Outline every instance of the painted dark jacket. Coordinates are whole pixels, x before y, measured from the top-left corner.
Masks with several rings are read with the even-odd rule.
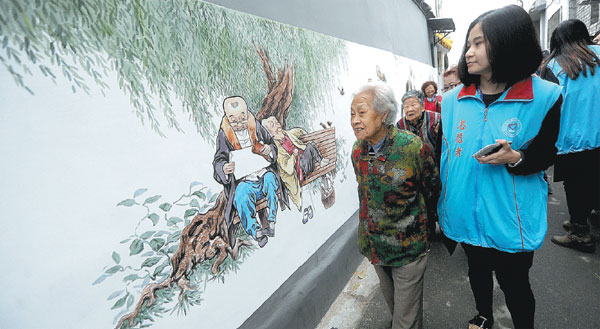
[[[412,262],[426,253],[429,246],[427,227],[428,209],[431,216],[435,216],[435,208],[440,188],[439,174],[435,165],[431,148],[417,136],[407,131],[401,131],[390,125],[383,145],[378,153],[369,156],[368,145],[365,141],[355,141],[352,152],[352,161],[358,184],[359,206],[358,246],[360,252],[369,259],[371,263],[378,265],[398,267]]]
[[[225,213],[226,222],[229,228],[233,220],[232,210],[235,191],[239,180],[235,179],[234,175],[226,175],[223,170],[223,166],[230,161],[230,151],[242,149],[240,144],[226,116],[224,116],[222,120],[216,141],[216,150],[213,161],[214,177],[217,182],[223,185],[227,198]],[[279,186],[279,199],[281,210],[285,210],[286,206],[289,210],[289,200],[287,190],[284,186],[277,167],[277,149],[274,141],[266,129],[254,117],[252,113],[248,112],[248,127],[250,139],[252,143],[252,152],[260,155],[260,151],[264,145],[269,145],[271,150],[270,157],[264,157],[272,164],[266,169],[275,175]]]
[[[486,107],[474,84],[454,89],[445,94],[442,107],[443,140],[440,171],[443,186],[438,205],[439,224],[444,234],[453,241],[510,252],[532,251],[541,247],[547,228],[547,184],[543,177],[543,169],[524,175],[514,175],[503,165],[480,164],[472,155],[485,145],[494,143],[497,138],[512,142],[511,148],[518,150],[526,150],[538,134],[546,115],[561,96],[561,87],[534,76],[516,83],[508,89],[495,101]]]

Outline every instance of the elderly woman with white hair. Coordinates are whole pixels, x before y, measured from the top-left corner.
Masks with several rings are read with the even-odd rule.
[[[358,183],[359,207],[359,220],[358,237],[359,251],[372,262],[379,279],[382,292],[392,314],[392,328],[422,328],[423,306],[423,281],[429,245],[427,226],[428,213],[434,212],[441,185],[431,148],[418,137],[406,131],[398,130],[393,126],[398,106],[392,90],[385,84],[375,84],[362,87],[354,97],[351,106],[351,124],[357,140],[352,149],[352,161]]]

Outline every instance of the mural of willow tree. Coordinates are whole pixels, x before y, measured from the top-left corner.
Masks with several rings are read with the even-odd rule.
[[[0,41],[4,51],[0,53],[0,60],[14,78],[16,84],[34,93],[27,85],[27,76],[37,69],[54,81],[59,73],[68,79],[74,92],[78,90],[89,91],[91,80],[103,90],[108,88],[107,78],[111,72],[116,72],[119,86],[129,96],[137,116],[162,135],[161,123],[179,129],[175,116],[172,97],[178,98],[204,138],[212,144],[215,128],[211,119],[214,115],[221,116],[221,102],[225,95],[241,95],[245,97],[251,110],[256,111],[261,108],[268,86],[261,61],[256,61],[256,49],[259,44],[274,50],[270,55],[271,64],[282,68],[288,60],[293,62],[296,70],[293,103],[287,123],[296,126],[307,126],[310,117],[323,112],[331,103],[329,93],[337,83],[337,74],[345,54],[344,42],[326,36],[229,10],[197,0],[158,0],[138,1],[102,0],[73,1],[69,0],[12,0],[0,2]]]
[[[124,277],[125,282],[130,275],[132,282],[143,280],[143,289],[133,310],[119,318],[116,328],[130,328],[137,325],[146,326],[145,320],[153,321],[153,316],[160,315],[166,311],[164,305],[172,301],[177,288],[179,293],[178,302],[172,310],[185,311],[191,306],[200,304],[201,300],[197,285],[204,279],[205,284],[209,277],[224,280],[224,274],[237,269],[241,261],[248,254],[246,248],[254,246],[248,236],[240,230],[236,230],[236,236],[230,240],[228,227],[224,217],[227,200],[225,192],[213,195],[208,202],[201,206],[195,196],[207,202],[207,196],[202,197],[202,189],[192,193],[191,186],[189,193],[183,197],[192,198],[188,204],[175,202],[165,204],[165,209],[159,207],[164,213],[164,219],[168,222],[178,220],[166,217],[173,205],[191,206],[184,212],[185,224],[184,230],[171,232],[164,243],[164,238],[157,237],[155,231],[150,231],[141,235],[134,235],[135,239],[130,246],[130,250],[137,248],[131,255],[141,252],[139,245],[147,244],[155,251],[148,254],[139,269],[128,269],[136,272]],[[268,83],[268,89],[261,108],[255,117],[259,120],[272,115],[285,122],[292,102],[294,85],[294,72],[293,65],[285,65],[283,70],[278,70],[275,75],[269,63],[268,53],[259,48],[257,52],[260,57]],[[122,308],[121,314],[133,304],[133,296],[127,292],[113,307]],[[148,208],[147,215],[141,220],[159,220],[159,215]],[[107,270],[106,274],[111,271],[129,273],[126,268],[117,264]],[[134,199],[127,199],[118,204],[128,206],[138,204]],[[169,246],[169,237],[174,237],[180,241],[179,245]],[[161,262],[152,275],[145,267],[151,268]],[[241,219],[236,215],[232,224],[238,224]],[[147,275],[139,276],[137,273],[146,271]],[[142,205],[147,207],[148,198]],[[233,245],[229,241],[236,241]]]
[[[34,94],[27,84],[27,77],[35,68],[56,83],[58,74],[62,74],[70,83],[73,91],[89,92],[91,82],[103,92],[110,87],[107,80],[116,75],[119,87],[129,97],[136,115],[158,133],[163,134],[162,123],[179,130],[172,96],[178,99],[204,139],[212,144],[214,137],[213,115],[222,116],[220,105],[224,96],[243,95],[258,119],[275,114],[283,126],[310,127],[314,117],[331,107],[330,91],[335,89],[340,66],[344,63],[345,49],[342,41],[311,32],[228,10],[196,0],[160,0],[138,1],[102,0],[74,1],[70,0],[0,1],[0,41],[4,51],[0,53],[0,60],[19,86]],[[182,311],[201,302],[199,283],[222,278],[228,271],[235,270],[252,249],[252,243],[244,233],[239,232],[234,246],[230,245],[222,209],[226,200],[223,193],[216,194],[204,189],[191,190],[204,184],[195,181],[179,200],[172,202],[158,202],[160,195],[154,195],[141,202],[135,201],[147,190],[138,189],[132,198],[121,201],[118,206],[141,207],[147,210],[137,223],[150,222],[154,227],[163,219],[169,230],[137,232],[121,242],[129,244],[130,256],[141,256],[139,266],[126,265],[118,253],[112,253],[113,264],[93,284],[97,284],[112,276],[121,274],[126,287],[110,295],[108,300],[117,299],[112,308],[119,311],[115,320],[117,328],[147,327],[154,318],[170,311]],[[139,297],[135,303],[135,289],[142,289]],[[178,292],[176,306],[168,306]]]

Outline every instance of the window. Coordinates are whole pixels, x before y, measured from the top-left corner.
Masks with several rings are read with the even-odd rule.
[[[599,18],[600,10],[600,3],[596,1],[592,2],[591,1],[590,7],[591,11],[590,20],[590,24],[594,24],[598,22]]]
[[[555,12],[550,18],[548,21],[547,30],[547,35],[548,40],[549,40],[554,30],[561,21],[562,17],[562,8],[561,8]]]

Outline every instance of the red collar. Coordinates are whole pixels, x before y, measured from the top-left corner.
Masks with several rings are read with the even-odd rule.
[[[477,91],[477,87],[474,85],[476,84],[471,84],[467,86],[465,85],[462,86],[460,91],[458,95],[458,99],[459,99],[466,96],[471,96],[476,97]]]
[[[533,92],[533,88],[532,77],[527,78],[516,83],[511,87],[509,89],[505,97],[501,100],[532,100],[534,96]],[[477,88],[474,83],[467,86],[463,86],[460,91],[458,95],[458,99],[467,96],[471,96],[476,97],[477,93]]]

